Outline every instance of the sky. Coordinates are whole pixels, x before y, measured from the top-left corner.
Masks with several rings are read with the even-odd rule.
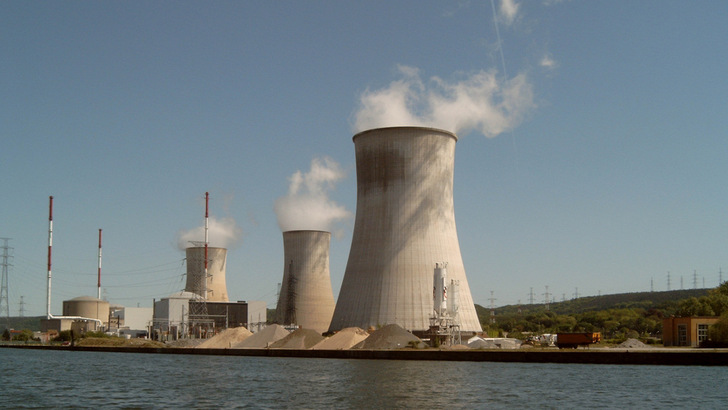
[[[316,1],[114,2],[2,1],[0,11],[0,238],[10,238],[8,297],[10,315],[45,315],[46,296],[49,196],[54,196],[52,314],[61,314],[61,301],[97,293],[98,229],[103,229],[102,296],[113,304],[144,307],[185,287],[184,243],[202,239],[206,191],[210,194],[211,244],[228,247],[227,286],[231,300],[263,300],[273,308],[284,267],[281,228],[297,227],[285,209],[308,209],[332,233],[330,271],[336,298],[346,268],[356,209],[356,174],[352,136],[365,128],[394,125],[427,125],[456,132],[454,203],[461,251],[474,302],[487,307],[623,292],[660,291],[670,289],[714,287],[728,277],[728,24],[728,1],[442,1],[344,2]]]

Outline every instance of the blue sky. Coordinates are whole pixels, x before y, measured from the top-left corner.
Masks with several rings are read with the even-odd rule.
[[[415,1],[383,2],[172,2],[10,1],[0,4],[0,178],[1,184],[0,233],[14,249],[9,281],[10,314],[17,315],[22,295],[26,315],[45,314],[48,196],[54,195],[53,313],[60,314],[62,300],[96,293],[98,228],[104,232],[102,289],[111,303],[143,307],[184,287],[184,255],[176,245],[182,234],[203,225],[205,191],[211,192],[210,216],[236,228],[240,239],[228,246],[227,291],[234,300],[265,300],[272,308],[283,273],[282,237],[273,205],[290,192],[293,174],[308,182],[313,160],[332,165],[337,175],[309,191],[345,210],[332,223],[331,270],[333,291],[337,296],[349,252],[356,200],[353,136],[365,96],[378,95],[405,84],[424,101],[481,74],[494,81],[492,114],[503,114],[497,125],[490,119],[458,131],[455,168],[455,212],[463,258],[475,303],[489,305],[492,290],[496,305],[528,303],[531,287],[536,301],[543,301],[547,286],[553,298],[651,290],[666,290],[669,271],[672,289],[686,288],[718,286],[719,270],[728,279],[728,80],[728,3],[721,1],[684,2],[672,1],[496,1],[497,27],[491,1]],[[518,78],[521,93],[509,93]],[[427,107],[413,106],[416,115],[427,111]]]

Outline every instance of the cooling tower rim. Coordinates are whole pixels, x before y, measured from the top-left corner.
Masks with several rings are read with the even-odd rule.
[[[331,232],[330,231],[320,230],[315,230],[299,229],[295,229],[293,230],[289,230],[281,232],[284,234],[288,233],[307,232],[313,232],[326,233],[331,234]]]
[[[185,250],[192,249],[203,249],[206,247],[202,246],[191,246],[193,247],[189,247],[185,248]],[[221,247],[217,247],[207,246],[208,250],[218,249],[227,250],[227,248]]]
[[[359,137],[369,133],[381,131],[385,130],[408,129],[412,130],[416,129],[418,130],[434,132],[438,133],[445,134],[453,138],[457,143],[458,139],[456,134],[450,131],[442,129],[432,127],[416,126],[394,126],[388,127],[375,128],[362,131],[354,135],[351,140],[355,141]]]

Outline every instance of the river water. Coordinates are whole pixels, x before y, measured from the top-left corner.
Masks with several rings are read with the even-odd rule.
[[[362,360],[213,356],[57,351],[13,349],[2,348],[0,352],[0,402],[4,408],[285,408],[308,409],[333,408],[351,409],[368,408],[568,408],[587,407],[610,408],[726,408],[728,404],[728,367],[555,364]]]

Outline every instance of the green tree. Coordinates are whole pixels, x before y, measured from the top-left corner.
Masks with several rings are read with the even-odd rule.
[[[719,321],[708,328],[708,335],[710,340],[714,342],[721,343],[728,343],[728,311],[720,317]]]

